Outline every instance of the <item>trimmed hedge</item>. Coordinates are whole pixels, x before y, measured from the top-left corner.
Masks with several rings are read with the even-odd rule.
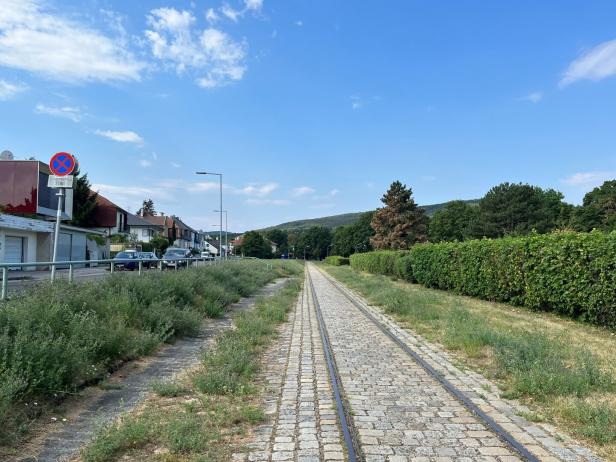
[[[329,256],[325,258],[324,262],[331,265],[336,266],[341,266],[348,265],[350,264],[349,259],[350,258],[339,256]]]
[[[383,251],[352,255],[350,261],[352,267],[364,271],[392,276],[440,289],[493,301],[505,302],[537,310],[550,311],[616,329],[616,232],[608,233],[594,231],[589,233],[564,232],[513,238],[471,240],[459,243],[419,244],[407,252]]]

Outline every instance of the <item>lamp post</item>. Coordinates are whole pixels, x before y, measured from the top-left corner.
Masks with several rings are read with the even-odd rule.
[[[221,211],[225,213],[225,259],[228,259],[227,254],[228,256],[228,212],[227,210],[223,210]],[[214,210],[214,212],[219,212],[219,210]],[[221,245],[222,247],[222,242]]]
[[[220,212],[220,216],[219,241],[221,249],[221,258],[222,256],[222,218],[223,202],[223,198],[222,173],[218,173],[199,171],[195,174],[202,175],[206,175],[219,176],[220,186],[220,206],[219,208]]]

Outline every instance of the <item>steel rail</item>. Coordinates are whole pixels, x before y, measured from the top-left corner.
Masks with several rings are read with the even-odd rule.
[[[352,437],[355,433],[353,429],[350,413],[343,398],[338,375],[337,369],[329,340],[329,336],[323,319],[320,307],[307,265],[305,271],[319,326],[319,330],[323,346],[330,379],[336,403],[337,410],[341,428],[346,447],[349,462],[356,462],[362,460],[357,455],[361,454],[356,439]]]
[[[350,290],[344,287],[331,276],[319,268],[314,267],[319,272],[363,314],[408,355],[433,378],[437,381],[455,398],[468,410],[482,420],[489,429],[500,439],[525,460],[529,462],[540,462],[539,458],[531,453],[528,449],[504,428],[478,406],[458,388],[448,380],[387,327],[370,313]]]

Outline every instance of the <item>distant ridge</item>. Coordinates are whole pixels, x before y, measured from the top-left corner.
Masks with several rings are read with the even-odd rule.
[[[265,228],[262,230],[265,231],[275,229],[283,229],[287,230],[296,229],[304,229],[316,226],[321,226],[333,229],[342,226],[352,224],[358,220],[361,214],[366,212],[355,212],[310,219],[306,219],[287,222]],[[426,212],[428,216],[432,216],[436,211],[444,207],[448,203],[440,203],[438,204],[434,204],[421,206]],[[476,205],[480,201],[477,199],[463,201],[471,205]]]

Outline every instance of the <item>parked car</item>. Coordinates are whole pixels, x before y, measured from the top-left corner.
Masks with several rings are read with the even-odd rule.
[[[190,249],[176,248],[168,248],[162,258],[163,263],[164,267],[169,268],[174,268],[187,267],[189,263],[188,259],[193,258]]]
[[[214,260],[215,258],[213,255],[206,251],[203,252],[202,251],[200,257],[205,260],[208,261]]]
[[[138,266],[138,254],[135,252],[119,252],[114,258],[114,268],[122,270],[135,270]]]
[[[158,266],[159,260],[155,253],[153,252],[140,252],[139,255],[139,259],[144,260],[143,265],[144,268],[157,268]]]

